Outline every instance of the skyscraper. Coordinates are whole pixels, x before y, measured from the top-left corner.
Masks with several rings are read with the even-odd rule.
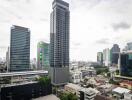
[[[120,59],[119,62],[120,60],[119,65],[120,74],[121,76],[132,77],[132,52],[124,52],[119,54],[119,58]]]
[[[123,50],[124,51],[132,51],[132,42],[131,42],[127,43],[127,44]]]
[[[102,52],[98,52],[97,55],[97,62],[101,64],[103,64],[103,53]]]
[[[114,64],[118,64],[118,61],[120,50],[119,46],[116,44],[115,43],[111,49],[111,63]]]
[[[104,66],[109,66],[111,62],[110,57],[110,50],[111,49],[107,48],[103,50],[103,62]]]
[[[37,64],[38,62],[37,66],[38,68],[36,69],[43,70],[41,69],[48,70],[49,68],[49,44],[41,41],[41,42],[38,43],[37,48]]]
[[[11,28],[11,33],[10,48],[10,71],[25,71],[29,70],[30,64],[30,30],[27,28],[19,26],[13,25]]]
[[[57,85],[62,85],[67,83],[69,79],[69,17],[70,13],[69,8],[69,4],[61,0],[54,0],[52,4],[53,11],[52,12],[50,18],[51,18],[50,21],[51,22],[50,25],[50,58],[51,74],[51,78],[52,84]]]
[[[8,49],[6,53],[6,61],[7,73],[9,71],[10,61],[10,48],[8,46]]]

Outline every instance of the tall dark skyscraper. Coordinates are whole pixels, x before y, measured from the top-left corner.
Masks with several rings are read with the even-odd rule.
[[[124,53],[120,53],[119,56],[120,61],[119,64],[120,74],[121,76],[132,77],[132,52],[122,52]]]
[[[11,33],[10,48],[10,71],[25,71],[29,70],[30,62],[30,30],[27,28],[19,26],[15,26],[15,25],[11,27]]]
[[[52,84],[57,85],[62,85],[67,83],[69,79],[69,18],[70,13],[69,8],[69,4],[61,0],[54,0],[52,4],[53,11],[52,12],[50,18],[50,23],[51,21],[50,26],[50,57],[51,75],[51,78]]]
[[[111,49],[111,63],[114,64],[118,64],[118,61],[120,50],[119,46],[116,44],[115,43]]]

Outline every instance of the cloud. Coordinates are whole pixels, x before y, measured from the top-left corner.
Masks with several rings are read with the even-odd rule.
[[[110,44],[110,40],[106,38],[102,38],[104,39],[97,40],[96,43],[97,44]]]
[[[0,49],[6,49],[8,47],[4,46],[0,46]]]
[[[80,46],[81,44],[82,43],[74,42],[73,45],[76,46]]]
[[[76,50],[80,48],[81,48],[82,44],[78,42],[72,41],[70,47],[71,50],[75,50],[76,48]]]
[[[71,4],[72,8],[72,9],[85,8],[89,9],[94,7],[102,2],[104,0],[77,0],[79,1],[75,0],[65,0],[67,1]]]
[[[129,29],[131,26],[132,25],[126,22],[119,22],[121,23],[116,23],[112,24],[112,28],[116,31],[120,29]]]
[[[48,18],[40,18],[40,21],[48,22]]]
[[[107,47],[110,48],[113,42],[114,43],[118,43],[119,45],[126,44],[126,40],[131,40],[131,32],[130,28],[132,24],[132,14],[130,13],[132,10],[132,0],[115,0],[102,0],[63,0],[70,3],[70,54],[70,59],[81,60],[95,60],[96,58],[96,52],[100,51]],[[2,16],[0,19],[0,46],[9,46],[10,34],[10,27],[13,23],[14,24],[22,26],[29,27],[31,31],[31,58],[38,57],[36,56],[37,48],[37,42],[42,40],[45,41],[49,41],[50,25],[50,14],[52,10],[52,1],[54,0],[0,0],[0,15]],[[8,49],[1,49],[5,47],[1,47],[0,49],[0,55],[1,57],[5,57],[5,53]],[[125,23],[128,22],[130,23]],[[106,27],[108,28],[103,28]],[[116,31],[119,30],[121,31]]]

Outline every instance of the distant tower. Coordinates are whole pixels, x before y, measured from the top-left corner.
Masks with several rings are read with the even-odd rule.
[[[10,48],[8,46],[8,49],[6,53],[6,61],[7,73],[9,71],[10,63]]]
[[[103,53],[102,52],[98,52],[97,55],[97,62],[101,64],[102,66],[103,62]]]
[[[18,26],[15,25],[11,27],[11,33],[10,48],[10,71],[28,71],[30,67],[30,30],[27,28],[19,26]]]
[[[37,48],[37,61],[38,65],[37,63],[37,69],[40,70],[45,69],[43,70],[48,70],[49,68],[49,44],[41,41],[41,42],[38,43]]]
[[[119,46],[116,44],[115,43],[111,49],[111,63],[114,64],[118,64],[118,61],[120,50]]]
[[[127,44],[123,50],[124,51],[132,51],[132,42],[131,42],[127,43]]]
[[[53,85],[61,85],[66,84],[69,80],[69,18],[70,13],[69,8],[69,4],[61,0],[54,0],[52,4],[52,6],[53,10],[50,17],[51,17],[50,22],[51,22],[50,25],[50,58],[51,74],[51,80]]]
[[[120,60],[119,64],[118,68],[119,67],[120,74],[121,76],[125,76],[125,78],[130,77],[131,79],[132,75],[132,51],[125,51],[127,52],[120,53],[119,58],[119,62]]]
[[[107,48],[103,50],[103,62],[104,66],[108,66],[106,67],[110,66],[111,62],[110,55],[110,50],[111,49]]]

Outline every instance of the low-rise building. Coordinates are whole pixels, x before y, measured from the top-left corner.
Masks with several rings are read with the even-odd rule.
[[[82,74],[82,78],[89,77],[95,77],[96,75],[96,70],[92,69],[84,69],[86,70],[81,70]]]
[[[80,90],[80,100],[94,100],[95,96],[100,93],[99,92],[99,91],[95,89],[91,88],[84,88]]]
[[[99,94],[101,93],[97,90],[93,88],[85,88],[80,86],[76,84],[68,83],[67,86],[66,84],[64,88],[66,92],[69,92],[77,95],[78,97],[79,98],[81,99],[79,100],[94,100],[94,97],[98,94]]]
[[[132,89],[132,81],[124,81],[120,83],[120,86],[128,89]]]
[[[108,78],[103,77],[105,76],[99,75],[96,77],[95,78],[96,82],[100,84],[100,85],[104,85],[104,84],[108,83],[109,79],[108,81]]]
[[[125,93],[124,96],[124,100],[132,100],[132,93]]]
[[[125,88],[118,87],[112,90],[112,92],[113,96],[117,98],[119,100],[119,99],[123,99],[124,95],[124,94],[129,93],[130,93],[130,90]]]
[[[64,88],[65,90],[65,91],[75,94],[80,98],[80,92],[79,91],[83,88],[80,86],[75,84],[69,83],[67,85],[66,84]]]
[[[94,99],[95,100],[112,100],[112,99],[103,95],[96,95]]]
[[[82,79],[82,73],[79,71],[71,71],[70,74],[70,82],[75,83],[79,83]]]
[[[111,92],[114,87],[115,89],[115,86],[111,84],[107,83],[108,84],[98,86],[97,88],[101,93],[102,94],[106,94]]]

